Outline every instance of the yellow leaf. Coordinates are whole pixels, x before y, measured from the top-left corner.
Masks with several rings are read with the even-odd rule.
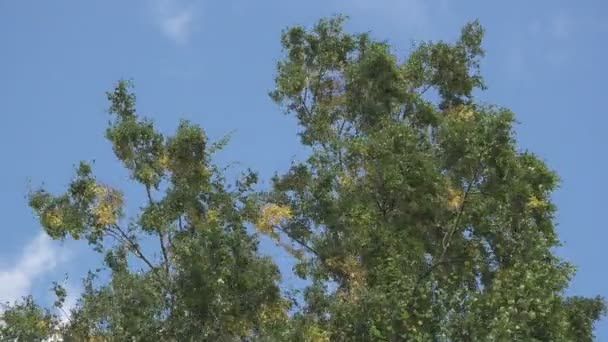
[[[55,229],[60,228],[63,223],[63,219],[61,214],[58,210],[54,209],[56,210],[48,210],[43,213],[43,220],[48,224],[49,228],[53,228]]]
[[[468,106],[461,106],[457,108],[456,109],[456,110],[452,112],[453,116],[457,119],[463,121],[468,121],[474,118],[475,114],[474,110]]]
[[[259,217],[256,223],[257,228],[261,231],[265,233],[270,233],[273,231],[273,227],[281,223],[282,221],[291,219],[292,217],[291,209],[287,206],[278,205],[276,204],[270,203],[263,206],[260,213]]]
[[[327,332],[316,326],[310,326],[307,330],[306,335],[304,340],[307,342],[329,342],[330,340],[329,335]]]
[[[94,217],[95,221],[98,226],[105,226],[113,224],[117,222],[123,203],[122,194],[118,191],[106,186],[95,184],[93,190],[96,196],[94,205],[91,209],[91,212]]]
[[[166,169],[170,168],[169,167],[169,159],[167,155],[168,154],[164,154],[159,158],[159,162],[162,167]]]
[[[448,189],[448,199],[447,203],[450,210],[455,210],[459,209],[462,204],[462,192],[451,187],[449,188]]]
[[[346,174],[338,175],[338,181],[341,186],[346,188],[353,184],[353,177],[348,173],[344,173]]]
[[[217,224],[219,220],[219,213],[218,211],[214,209],[210,209],[207,213],[207,221],[211,224]]]
[[[544,208],[547,204],[545,200],[541,199],[540,200],[537,196],[531,195],[528,200],[527,206],[531,209],[537,209]]]

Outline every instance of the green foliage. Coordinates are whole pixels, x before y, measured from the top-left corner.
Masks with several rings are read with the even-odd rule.
[[[163,136],[155,131],[153,123],[147,119],[140,120],[137,115],[135,107],[135,95],[129,91],[132,82],[120,81],[113,92],[107,93],[108,100],[112,103],[108,111],[115,116],[106,131],[106,137],[112,143],[115,154],[131,172],[133,178],[146,186],[157,188],[164,171],[161,159],[163,151]]]
[[[294,317],[303,340],[309,330],[320,331],[331,341],[508,341],[584,341],[592,339],[592,325],[604,312],[603,299],[574,299],[563,295],[574,268],[553,255],[552,248],[559,244],[553,221],[555,209],[549,196],[558,184],[557,176],[536,155],[516,149],[513,131],[514,115],[506,109],[477,104],[473,96],[475,89],[485,87],[479,71],[483,30],[477,21],[466,25],[456,43],[421,42],[403,61],[391,53],[389,44],[373,40],[366,34],[351,35],[342,30],[343,17],[322,20],[310,30],[295,26],[283,34],[284,59],[279,62],[273,98],[300,121],[302,142],[314,150],[309,158],[274,180],[274,189],[266,194],[269,202],[291,207],[293,218],[278,228],[307,252],[295,270],[313,283],[305,293],[305,309]],[[427,96],[428,89],[439,96]]]
[[[32,297],[29,296],[9,307],[5,307],[1,317],[0,330],[0,336],[2,340],[10,341],[14,340],[19,341],[33,341],[31,342],[43,341],[54,333],[53,328],[57,323],[57,318],[48,311],[35,304]]]
[[[211,153],[226,144],[226,139],[210,145],[200,126],[182,121],[173,136],[166,137],[157,133],[151,121],[138,117],[135,107],[135,96],[130,90],[131,84],[122,80],[108,96],[111,103],[109,112],[113,119],[106,133],[117,157],[131,173],[133,179],[142,185],[148,198],[135,219],[123,217],[124,196],[116,189],[102,184],[94,177],[91,165],[81,162],[65,193],[55,195],[41,188],[30,193],[30,205],[38,216],[43,227],[52,238],[85,238],[101,253],[105,254],[104,263],[110,273],[109,283],[99,282],[94,272],[85,281],[85,289],[67,324],[47,323],[68,340],[80,341],[97,339],[113,341],[138,340],[188,341],[193,340],[228,341],[272,336],[287,319],[288,302],[282,297],[278,284],[280,277],[277,266],[270,259],[259,255],[256,236],[248,232],[246,226],[255,219],[256,195],[251,191],[257,180],[255,173],[248,172],[233,185],[226,183],[221,169],[210,163]],[[28,315],[22,324],[13,317],[27,309],[41,317],[43,312],[28,299],[26,307],[14,306],[4,314],[11,329],[23,330],[23,336],[45,335],[45,331],[34,331],[25,323],[38,327]],[[140,244],[145,235],[157,236],[159,257],[147,256]],[[67,294],[64,288],[55,283],[56,307],[62,309]],[[13,336],[12,330],[7,330],[1,336]]]
[[[90,164],[82,162],[64,194],[52,194],[41,188],[30,193],[30,205],[51,238],[84,238],[103,254],[110,280],[103,283],[95,272],[84,279],[85,290],[65,324],[28,298],[4,310],[0,337],[35,341],[59,332],[66,340],[88,341],[592,341],[593,324],[605,313],[603,298],[568,297],[564,294],[575,268],[552,253],[559,242],[553,223],[556,209],[550,198],[559,178],[538,156],[518,149],[513,134],[514,114],[507,109],[476,103],[473,93],[485,87],[479,71],[483,30],[477,21],[465,25],[457,42],[422,42],[405,58],[393,55],[390,44],[372,39],[369,34],[349,34],[343,30],[343,16],[320,20],[311,30],[296,25],[282,34],[285,57],[278,63],[275,89],[269,95],[301,124],[301,141],[313,150],[308,158],[272,180],[272,188],[260,194],[253,191],[258,176],[250,170],[233,184],[227,183],[222,169],[212,164],[210,155],[227,143],[227,138],[212,144],[199,126],[183,120],[172,137],[160,134],[150,120],[138,116],[131,82],[121,81],[109,95],[111,120],[105,134],[118,158],[147,195],[136,218],[124,218],[122,192],[97,181]],[[280,275],[274,261],[258,253],[257,235],[249,227],[269,236],[295,258],[295,274],[310,281],[298,305],[292,306],[292,297],[279,290]],[[157,256],[146,255],[140,245],[143,238],[157,238]],[[55,283],[56,307],[62,309],[68,293]]]

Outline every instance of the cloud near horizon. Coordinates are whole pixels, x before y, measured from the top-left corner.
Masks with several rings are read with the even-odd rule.
[[[61,251],[45,233],[39,233],[37,236],[27,243],[19,257],[14,262],[10,262],[8,267],[6,267],[6,262],[0,270],[0,303],[13,302],[29,294],[36,279],[52,271],[61,263],[66,261],[67,255]]]

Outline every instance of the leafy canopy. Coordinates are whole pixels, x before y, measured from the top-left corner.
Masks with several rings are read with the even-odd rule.
[[[170,138],[156,131],[153,122],[138,116],[130,82],[121,81],[108,96],[112,119],[105,133],[116,155],[146,194],[147,201],[136,218],[124,218],[125,199],[119,190],[97,180],[91,165],[82,161],[65,194],[52,194],[42,189],[30,193],[30,203],[46,232],[53,238],[84,239],[104,256],[110,279],[102,283],[94,271],[84,280],[85,290],[66,324],[28,298],[4,310],[0,337],[36,341],[58,332],[67,340],[264,341],[592,341],[593,325],[605,311],[603,298],[566,297],[565,292],[575,268],[552,253],[559,243],[554,224],[555,207],[549,197],[558,184],[558,176],[535,154],[518,149],[513,134],[514,114],[507,109],[475,102],[474,92],[485,87],[479,70],[483,29],[477,21],[465,25],[457,42],[421,42],[404,59],[393,54],[389,45],[366,34],[345,33],[342,16],[320,20],[311,30],[295,25],[284,32],[281,40],[285,54],[277,65],[276,86],[270,97],[299,121],[301,142],[312,150],[308,158],[273,178],[272,187],[259,194],[252,190],[258,176],[249,171],[233,184],[224,179],[223,170],[211,163],[211,154],[225,142],[210,144],[202,128],[183,120]],[[301,299],[280,291],[278,269],[273,260],[258,254],[257,234],[266,234],[295,258],[294,272],[309,281]],[[157,257],[146,255],[141,241],[149,242],[157,241]],[[57,307],[63,306],[66,291],[56,285]]]

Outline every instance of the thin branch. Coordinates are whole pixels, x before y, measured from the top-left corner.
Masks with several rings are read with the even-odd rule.
[[[110,229],[106,229],[106,233],[117,241],[122,244],[130,244],[121,237],[118,233]]]
[[[313,108],[309,108],[307,103],[309,90],[310,86],[310,80],[307,79],[307,84],[304,90],[304,94],[301,96],[299,98],[301,105],[309,119],[312,119],[313,115]],[[312,107],[314,107],[318,97],[318,91],[320,87],[321,82],[325,72],[320,70],[318,73],[318,77],[317,84],[313,91],[312,98]]]
[[[113,228],[123,237],[125,242],[127,242],[129,246],[136,256],[140,258],[143,262],[147,264],[151,270],[156,270],[156,268],[153,264],[143,253],[140,249],[137,243],[132,240],[121,228],[117,224],[113,224],[112,227]]]
[[[346,119],[342,119],[342,121],[339,127],[338,128],[338,137],[341,137],[343,133],[344,128],[347,120]]]
[[[168,273],[169,271],[169,263],[168,254],[165,245],[164,239],[164,235],[162,232],[158,232],[159,242],[161,249],[161,254],[162,252],[164,262],[163,263],[165,267],[166,272]]]
[[[420,92],[419,94],[422,95],[428,91],[432,86],[432,84],[427,84]]]
[[[455,220],[452,227],[448,231],[442,240],[442,245],[443,249],[440,257],[440,261],[444,257],[451,243],[451,240],[457,229],[464,211],[467,201],[469,194],[470,193],[474,183],[476,182],[482,169],[482,165],[480,163],[466,189],[460,206]]]
[[[148,200],[150,204],[154,203],[153,199],[152,198],[151,193],[150,186],[146,184],[145,187]]]
[[[304,89],[304,93],[301,97],[300,95],[300,101],[301,105],[304,110],[306,115],[307,115],[309,120],[311,120],[313,115],[312,114],[311,110],[308,107],[307,102],[308,98],[308,94],[309,86],[307,85]]]
[[[65,319],[70,323],[68,324],[72,324],[72,320],[70,314],[69,316],[67,312],[66,312],[62,306],[59,307],[59,308],[63,314]]]
[[[163,257],[164,263],[163,261],[164,267],[166,272],[169,273],[169,262],[168,255],[165,244],[164,234],[161,230],[161,227],[157,227],[159,228],[158,232],[158,235],[161,251]],[[151,192],[150,186],[146,183],[145,187],[148,199],[150,205],[154,205],[155,203],[152,197]]]
[[[314,91],[313,94],[313,101],[315,101],[316,102],[318,98],[318,92],[321,87],[321,82],[323,78],[325,75],[325,70],[319,69],[318,74],[317,82],[317,86]]]
[[[119,243],[123,245],[126,245],[128,250],[133,253],[137,257],[141,259],[142,260],[139,253],[131,246],[131,242],[128,240],[126,240],[117,232],[108,228],[107,227],[106,232],[107,234]],[[150,270],[155,273],[158,271],[156,268],[152,268],[150,264],[146,263],[147,266],[150,267]],[[143,267],[142,270],[143,272]]]
[[[425,279],[430,276],[433,271],[438,267],[445,264],[449,264],[455,262],[460,261],[464,258],[462,257],[451,259],[444,259],[447,251],[451,244],[451,240],[457,229],[464,211],[467,200],[473,186],[482,170],[481,161],[471,180],[468,184],[463,197],[459,210],[452,226],[444,236],[442,240],[442,252],[437,262],[433,263],[425,273],[418,278],[411,295],[409,307],[413,306],[413,301],[420,286]]]
[[[280,226],[276,225],[272,227],[275,228],[280,231],[286,235],[295,242],[299,244],[299,245],[307,250],[316,256],[320,258],[320,254],[312,247],[300,239],[295,237],[290,236],[290,234],[284,229]]]
[[[343,131],[346,123],[346,119],[342,119],[342,121],[338,129],[337,134],[338,143],[339,145],[340,144],[342,137]],[[340,165],[341,169],[345,167],[343,160],[342,151],[342,146],[338,145],[337,148],[337,153],[338,161]]]
[[[173,244],[171,236],[171,234],[167,234],[167,240],[170,247],[173,248]]]
[[[418,291],[424,280],[430,276],[435,269],[442,265],[446,265],[464,260],[465,258],[461,256],[461,257],[450,259],[445,259],[443,258],[436,262],[431,265],[426,271],[423,275],[418,278],[411,293],[408,306],[411,310],[414,303],[413,299],[416,298]]]
[[[387,211],[382,204],[379,199],[375,196],[373,196],[374,201],[378,209],[382,214],[384,219],[388,218],[387,217]]]
[[[326,269],[331,271],[332,268],[327,264],[326,260],[322,257],[320,253],[312,247],[300,239],[292,236],[284,229],[278,225],[276,225],[272,227],[275,228],[286,235],[289,238],[308,251],[314,255],[317,259]]]

